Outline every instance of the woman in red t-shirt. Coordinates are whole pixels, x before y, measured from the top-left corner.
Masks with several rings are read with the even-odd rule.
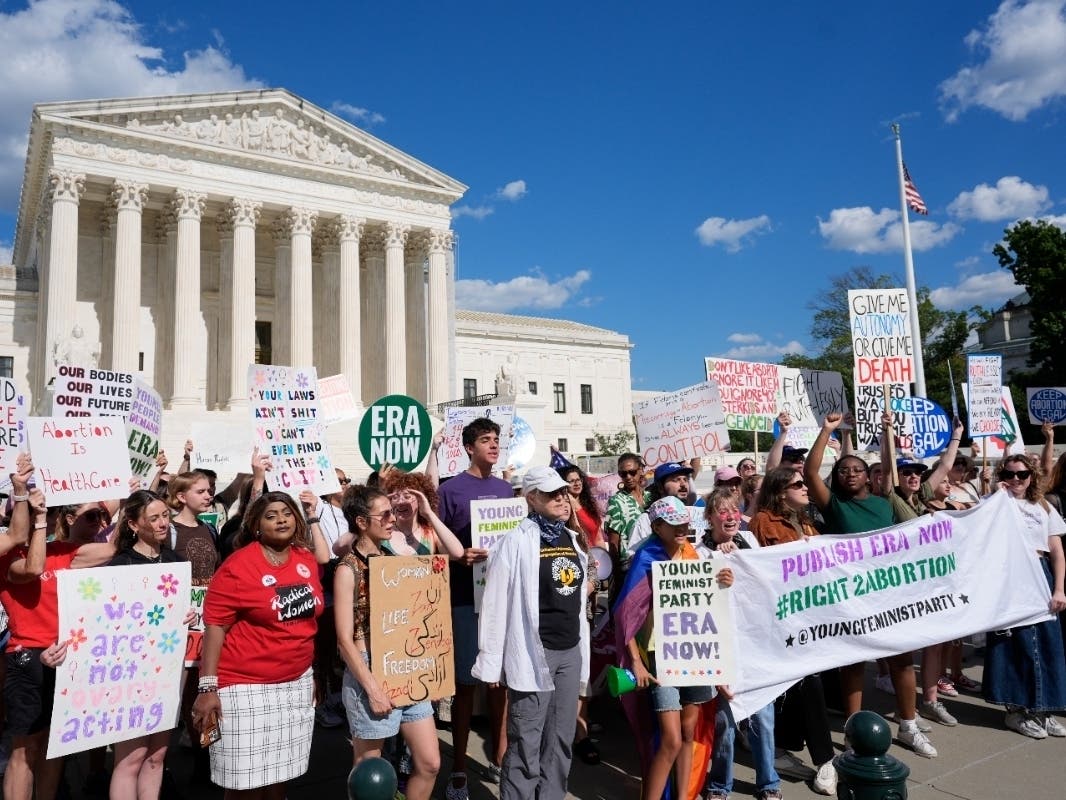
[[[323,611],[323,596],[317,566],[329,560],[328,547],[320,532],[310,534],[298,505],[288,494],[269,491],[254,502],[245,515],[236,550],[215,573],[205,599],[204,614],[205,632],[197,699],[191,715],[204,743],[216,739],[210,746],[211,780],[226,789],[227,799],[255,789],[249,796],[273,800],[283,799],[285,782],[306,772],[314,723],[312,665],[317,618]]]

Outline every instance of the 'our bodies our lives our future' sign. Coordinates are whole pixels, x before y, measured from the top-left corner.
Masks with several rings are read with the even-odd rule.
[[[317,376],[314,367],[308,368],[253,364],[249,368],[248,382],[254,442],[260,453],[270,458],[273,467],[266,475],[271,488],[297,496],[306,488],[319,496],[338,492],[340,488],[325,439],[325,426],[322,421],[318,403]]]
[[[54,758],[174,728],[177,721],[186,634],[184,622],[190,581],[190,564],[185,562],[153,565],[104,567],[87,570],[63,570],[56,574],[59,609],[59,637],[68,644],[65,661],[57,670],[53,712],[48,743],[47,758]]]
[[[16,460],[19,452],[25,449],[25,399],[12,380],[0,377],[0,475],[5,476],[16,471]]]
[[[1031,423],[1037,425],[1047,422],[1057,425],[1066,424],[1066,387],[1050,387],[1046,388],[1027,388],[1027,402]]]
[[[729,450],[729,440],[719,390],[716,384],[708,381],[673,392],[661,394],[632,404],[640,452],[649,468],[654,468],[660,464],[705,456]]]
[[[130,373],[59,364],[53,388],[53,414],[57,416],[80,417],[111,416],[127,416],[133,401],[135,376]]]
[[[434,435],[429,416],[425,408],[413,398],[402,395],[388,395],[377,400],[368,407],[359,425],[358,442],[362,457],[373,470],[380,469],[383,464],[389,464],[404,472],[413,471],[427,455]]]
[[[856,385],[904,384],[913,382],[915,374],[909,300],[905,289],[859,289],[848,291],[849,313],[853,346]]]
[[[36,470],[37,485],[44,493],[50,506],[74,504],[125,497],[129,494],[130,462],[124,420],[114,417],[28,417],[26,421],[27,438]]]
[[[733,619],[730,603],[731,588],[719,588],[716,576],[721,569],[731,566],[725,561],[716,559],[653,561],[652,576],[656,678],[661,685],[678,686],[732,684],[735,676],[736,647],[734,641]]]
[[[727,429],[770,432],[778,412],[778,395],[780,388],[779,370],[784,369],[776,364],[707,357],[705,361],[707,380],[713,382],[718,386]]]
[[[528,514],[528,506],[524,497],[513,498],[476,500],[470,501],[471,537],[472,547],[489,550],[500,539],[509,532],[515,529]],[[484,593],[487,573],[487,560],[475,564],[473,568],[473,595],[475,612],[480,612]]]
[[[451,619],[448,557],[441,555],[429,556],[394,556],[371,559],[367,571],[370,611],[370,668],[389,700],[398,708],[426,700],[435,700],[455,694],[454,652]]]
[[[967,388],[966,401],[968,414],[969,432],[971,438],[998,436],[1003,433],[1003,416],[1001,410],[1002,361],[1001,355],[984,354],[967,356]]]
[[[443,478],[453,476],[465,471],[470,465],[469,457],[462,442],[462,431],[472,420],[485,417],[500,425],[499,443],[499,455],[495,471],[502,471],[509,462],[509,449],[515,409],[513,405],[495,405],[474,407],[450,407],[445,410],[443,434],[444,440],[437,452],[439,477]]]
[[[733,685],[740,699],[738,718],[764,706],[802,676],[848,664],[861,663],[983,631],[1004,629],[1048,618],[1049,589],[1036,554],[1023,535],[1026,526],[1016,501],[1004,492],[999,492],[965,512],[940,512],[869,534],[842,536],[817,536],[800,542],[746,551],[728,557],[741,600],[732,604],[737,639],[738,675]],[[751,598],[765,598],[764,602],[749,602]]]

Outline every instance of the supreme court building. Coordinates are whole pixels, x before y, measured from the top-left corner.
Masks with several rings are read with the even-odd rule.
[[[175,428],[164,423],[165,440],[182,439],[181,421],[206,414],[247,414],[246,371],[251,362],[315,366],[321,376],[344,373],[356,399],[367,403],[384,394],[404,393],[430,404],[454,399],[454,260],[449,208],[467,187],[286,90],[223,93],[40,104],[34,108],[11,267],[0,278],[0,366],[31,393],[30,406],[39,410],[57,363],[71,362],[139,373],[162,394]]]

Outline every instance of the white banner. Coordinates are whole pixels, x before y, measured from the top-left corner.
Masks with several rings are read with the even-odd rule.
[[[654,468],[663,463],[680,461],[729,450],[729,437],[718,387],[714,382],[705,382],[676,391],[662,394],[632,404],[639,448],[648,468]]]
[[[28,417],[27,422],[27,437],[36,470],[37,485],[44,492],[49,507],[128,497],[131,469],[124,420],[116,417]]]
[[[475,419],[485,417],[500,425],[499,444],[499,455],[494,472],[502,472],[509,462],[509,448],[512,425],[515,413],[513,404],[475,407],[450,407],[445,409],[444,426],[444,440],[437,452],[439,476],[443,478],[453,476],[465,471],[469,466],[469,457],[462,443],[462,429]]]
[[[902,653],[980,632],[1002,629],[1047,618],[1050,592],[1036,555],[1021,534],[1025,523],[1014,499],[1001,491],[965,512],[938,513],[872,533],[849,536],[816,536],[807,541],[740,552],[728,558],[735,574],[734,612],[740,671],[735,685],[744,716],[768,703],[798,678],[827,669]],[[764,598],[772,604],[752,602],[752,598]]]
[[[65,661],[57,670],[52,722],[49,734],[47,758],[54,758],[174,728],[180,705],[180,685],[186,645],[185,615],[189,605],[190,564],[182,562],[156,565],[104,567],[87,570],[66,570],[58,572],[59,636],[69,644]]]

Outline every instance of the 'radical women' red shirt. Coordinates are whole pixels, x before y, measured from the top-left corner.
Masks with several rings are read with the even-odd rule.
[[[69,542],[53,542],[47,544],[44,570],[39,578],[18,584],[7,579],[11,563],[26,557],[28,550],[26,545],[15,548],[0,560],[0,602],[8,612],[11,637],[7,646],[7,652],[12,652],[25,648],[47,648],[57,640],[58,634],[57,572],[70,568],[80,546]]]
[[[205,597],[204,621],[207,625],[230,626],[224,640],[218,668],[219,685],[280,683],[295,680],[310,668],[313,658],[317,619],[323,610],[322,588],[318,576],[318,566],[312,554],[305,549],[291,548],[289,561],[280,566],[274,566],[265,557],[259,544],[253,542],[234,552],[215,573]]]

